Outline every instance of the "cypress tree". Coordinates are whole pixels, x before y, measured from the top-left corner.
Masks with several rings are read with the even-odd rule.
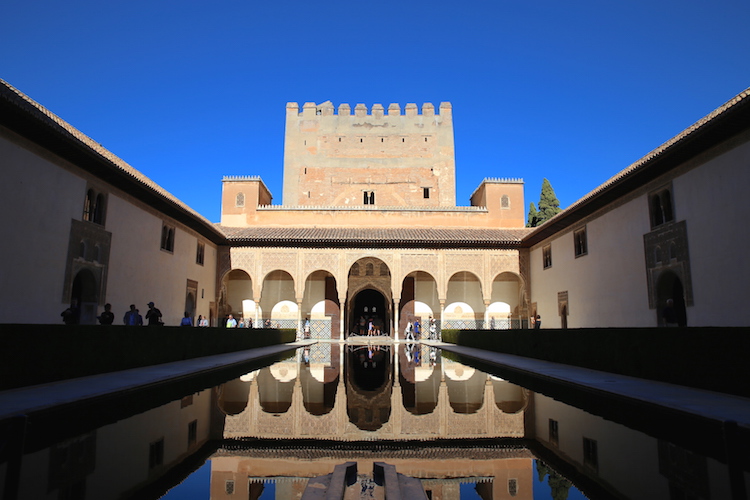
[[[531,202],[528,214],[527,222],[526,227],[536,227],[538,223],[539,213],[536,208],[534,202]]]
[[[561,211],[558,200],[552,187],[548,179],[544,178],[543,181],[539,204],[538,221],[537,226],[548,220]]]

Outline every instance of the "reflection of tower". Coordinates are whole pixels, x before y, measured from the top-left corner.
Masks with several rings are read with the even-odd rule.
[[[384,346],[350,346],[345,365],[346,373],[347,409],[349,420],[361,430],[374,431],[378,429],[389,420],[391,412],[391,397],[393,378],[390,347]]]

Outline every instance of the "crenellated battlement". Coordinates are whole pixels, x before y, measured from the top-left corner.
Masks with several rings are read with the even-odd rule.
[[[222,179],[223,182],[232,181],[262,181],[260,176],[254,175],[256,176],[224,176]]]
[[[524,184],[523,178],[484,178],[482,182],[485,183],[493,183],[514,184]]]
[[[448,117],[452,116],[452,106],[450,102],[441,102],[437,110],[432,103],[424,103],[420,109],[415,103],[407,103],[403,110],[398,103],[392,103],[386,108],[381,104],[377,103],[368,108],[364,103],[358,103],[353,107],[347,103],[342,103],[336,108],[330,100],[320,104],[309,102],[304,103],[301,109],[297,102],[288,102],[286,107],[287,115],[296,115],[303,118],[308,118],[332,116],[348,116],[363,117],[370,116],[376,118],[399,116],[414,117],[421,116],[426,117],[439,116]]]

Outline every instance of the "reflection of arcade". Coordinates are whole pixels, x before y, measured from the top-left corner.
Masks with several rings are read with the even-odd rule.
[[[390,346],[374,345],[355,346],[347,347],[347,356],[346,369],[349,373],[346,377],[347,405],[347,411],[350,421],[362,430],[376,430],[389,420],[391,411],[392,373]]]

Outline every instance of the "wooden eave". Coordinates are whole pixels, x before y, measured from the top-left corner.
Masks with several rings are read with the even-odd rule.
[[[551,219],[523,238],[522,247],[531,247],[558,233],[578,224],[583,219],[683,164],[693,158],[745,131],[750,127],[750,88],[674,138],[650,153]]]
[[[53,115],[40,106],[0,80],[0,126],[4,127],[123,191],[158,211],[195,231],[208,240],[216,244],[226,244],[225,236],[211,223],[199,217],[170,196],[158,191],[83,141],[72,132],[73,127]]]

